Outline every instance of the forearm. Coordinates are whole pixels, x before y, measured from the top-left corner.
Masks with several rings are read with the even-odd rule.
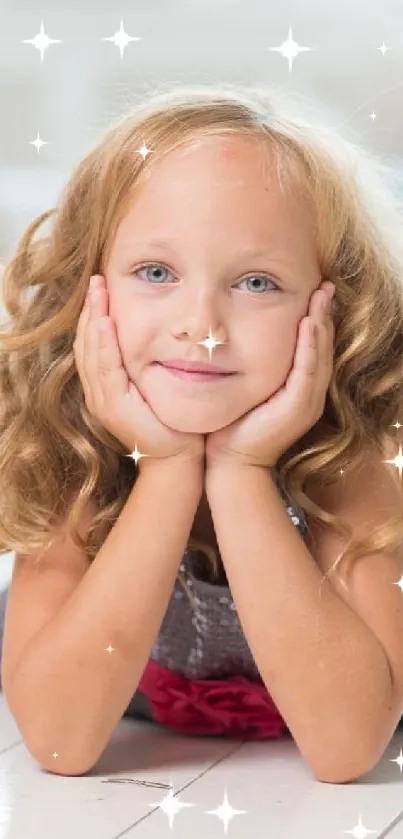
[[[23,659],[12,686],[14,706],[19,707],[18,722],[32,747],[32,753],[44,767],[61,774],[81,773],[96,763],[136,689],[159,631],[164,616],[202,492],[204,464],[165,464],[142,471],[120,515],[86,574],[56,618],[43,628]]]
[[[336,592],[329,581],[323,583],[320,596],[319,588],[323,575],[289,517],[270,473],[260,468],[243,466],[234,463],[217,467],[206,475],[206,491],[219,547],[234,601],[251,650],[264,682],[303,755],[314,771],[329,775],[346,772],[362,774],[362,768],[374,750],[373,742],[392,703],[392,687],[387,660],[381,645],[365,623]]]

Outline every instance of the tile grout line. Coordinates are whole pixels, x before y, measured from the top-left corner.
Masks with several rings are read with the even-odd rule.
[[[236,752],[240,750],[246,743],[250,743],[248,739],[246,739],[237,744],[238,745],[211,764],[174,793],[175,796],[190,787],[207,773]],[[125,836],[140,823],[151,816],[159,809],[159,805],[156,805],[155,809],[151,810],[150,812],[145,814],[118,834],[114,834],[110,839],[121,839],[121,837]]]
[[[403,808],[392,820],[387,826],[383,828],[381,832],[378,834],[377,839],[383,839],[390,834],[391,829],[393,829],[397,824],[403,820]]]

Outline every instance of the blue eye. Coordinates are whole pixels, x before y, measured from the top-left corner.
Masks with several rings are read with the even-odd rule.
[[[250,276],[243,279],[239,282],[245,282],[258,280],[262,280],[266,282],[266,283],[269,282],[278,290],[279,287],[277,285],[272,279],[264,275],[250,275]],[[271,289],[264,289],[264,291],[269,290]],[[258,290],[255,286],[254,290]]]
[[[238,282],[246,282],[257,279],[272,283],[275,289],[279,290],[279,288],[275,282],[269,277],[265,275],[252,274],[248,277],[242,279]],[[169,270],[163,266],[159,264],[150,263],[146,263],[138,268],[134,271],[134,275],[138,275],[142,270],[147,269],[157,269],[157,271],[165,270],[165,271]],[[156,283],[151,282],[150,285],[157,284],[162,284],[158,280],[162,278],[158,278]],[[149,282],[146,278],[145,283]],[[268,289],[263,289],[264,292]]]

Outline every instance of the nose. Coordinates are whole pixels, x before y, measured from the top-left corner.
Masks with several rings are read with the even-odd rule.
[[[222,342],[227,342],[226,314],[217,290],[205,289],[201,285],[196,290],[185,295],[179,311],[176,315],[176,327],[179,334],[187,333],[193,341],[201,341],[209,337],[210,329],[214,340]]]

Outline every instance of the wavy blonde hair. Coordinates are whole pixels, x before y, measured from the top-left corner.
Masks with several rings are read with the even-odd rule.
[[[139,185],[155,161],[180,146],[207,136],[242,136],[260,140],[271,161],[275,160],[281,187],[302,188],[311,201],[316,221],[318,260],[323,278],[335,283],[334,313],[335,331],[334,367],[322,418],[276,464],[280,484],[312,519],[350,539],[328,574],[344,559],[393,549],[403,540],[403,515],[390,520],[363,540],[351,538],[351,528],[314,502],[308,486],[329,484],[354,471],[371,446],[382,456],[390,448],[392,424],[397,420],[402,402],[403,324],[403,235],[401,202],[386,182],[395,173],[351,139],[321,124],[321,119],[299,115],[296,101],[272,90],[232,85],[165,89],[137,104],[129,114],[112,126],[76,167],[56,206],[36,218],[21,237],[14,255],[4,268],[3,299],[11,320],[0,336],[0,492],[1,498],[0,551],[42,555],[53,544],[68,508],[67,525],[71,537],[92,562],[120,514],[139,471],[120,443],[93,419],[87,410],[73,352],[73,342],[91,274],[103,273],[117,229]],[[84,539],[77,530],[88,499],[95,499],[99,509]],[[189,538],[188,546],[204,551],[214,575],[218,574],[218,559],[211,547]],[[54,222],[49,234],[34,241],[36,230],[54,214]],[[144,161],[139,152],[144,143],[152,152]],[[177,576],[191,597],[182,573]]]

